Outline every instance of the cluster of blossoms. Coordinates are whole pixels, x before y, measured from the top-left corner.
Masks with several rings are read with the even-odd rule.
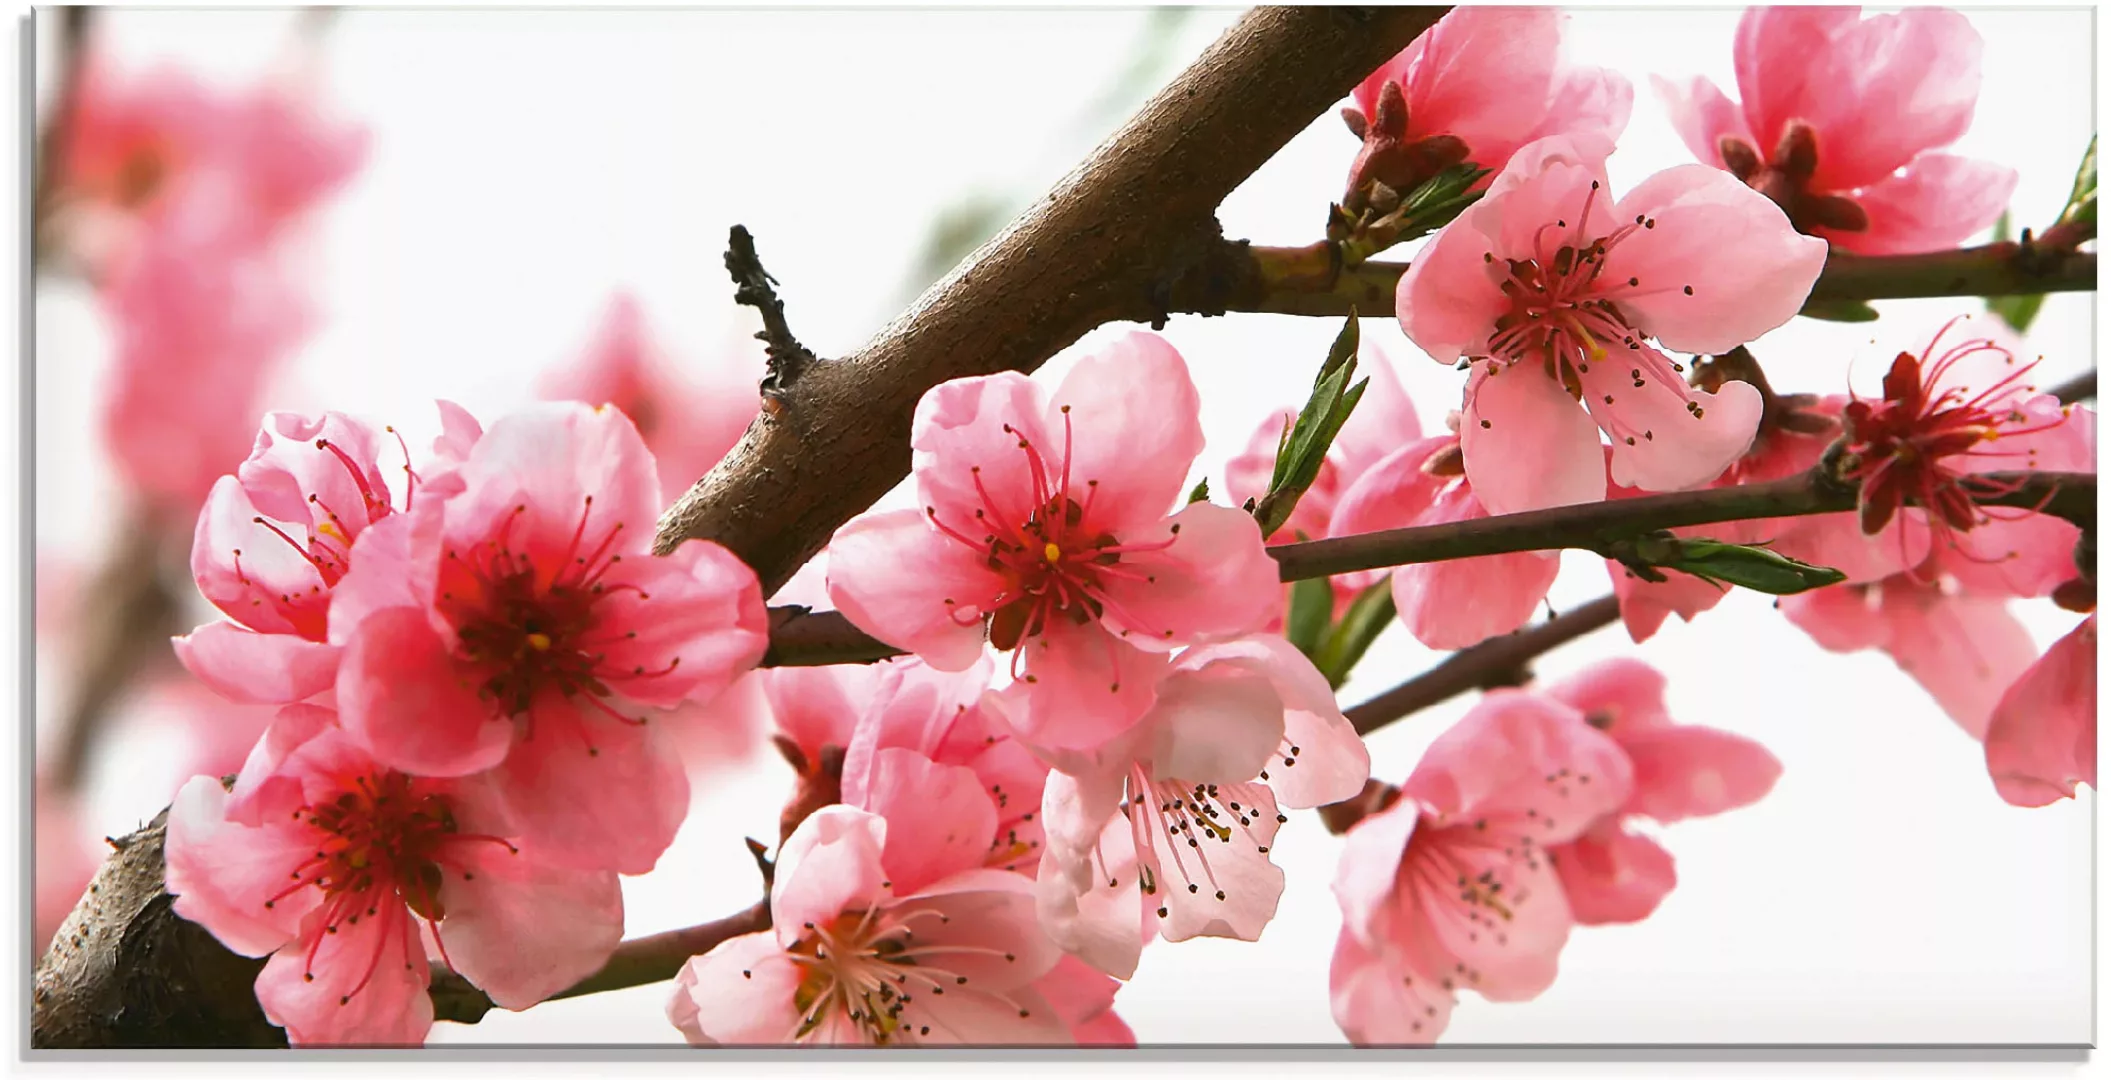
[[[1276,445],[1294,416],[1272,415],[1226,471],[1233,507],[1183,496],[1204,443],[1199,395],[1182,354],[1153,333],[1110,339],[1051,387],[1014,372],[944,382],[921,397],[910,429],[915,506],[852,519],[828,545],[825,597],[856,628],[910,655],[873,664],[755,671],[768,639],[760,583],[729,551],[698,541],[649,558],[650,528],[668,497],[727,451],[753,412],[712,403],[709,423],[661,424],[658,408],[694,396],[652,356],[635,302],[619,297],[584,368],[544,392],[615,404],[547,403],[483,426],[448,402],[430,456],[390,485],[387,435],[344,415],[268,414],[248,459],[206,494],[190,562],[199,591],[227,617],[176,640],[176,655],[205,686],[273,717],[236,776],[188,783],[169,813],[167,880],[178,912],[264,964],[257,999],[296,1043],[417,1044],[434,1022],[427,987],[435,958],[513,1010],[542,1001],[602,967],[622,936],[620,876],[651,872],[689,811],[690,782],[676,732],[737,684],[766,701],[799,782],[769,874],[768,925],[686,960],[665,1009],[692,1044],[1134,1044],[1113,1002],[1154,940],[1260,939],[1286,887],[1272,851],[1295,809],[1345,808],[1330,999],[1337,1026],[1357,1044],[1425,1044],[1443,1033],[1462,989],[1513,1002],[1545,991],[1573,927],[1646,919],[1678,880],[1655,827],[1751,805],[1772,790],[1783,765],[1750,738],[1670,719],[1665,676],[1637,660],[1607,660],[1554,683],[1491,690],[1431,744],[1398,787],[1372,780],[1372,757],[1318,665],[1286,637],[1286,591],[1268,546],[1824,472],[1860,493],[1855,510],[1678,530],[1839,569],[1846,580],[1779,605],[1826,649],[1884,648],[1978,741],[2000,798],[2039,807],[2094,782],[2094,615],[2041,656],[2005,605],[2044,596],[2093,611],[2075,525],[2031,509],[1987,510],[2017,470],[2092,471],[2093,416],[2036,389],[2017,340],[1970,323],[1896,354],[1877,396],[1776,396],[1740,349],[1801,309],[1833,246],[1874,253],[1956,244],[2004,202],[2014,174],[1936,152],[1963,132],[1976,94],[1976,36],[1946,11],[1862,19],[1850,9],[1753,10],[1736,42],[1742,112],[1706,83],[1660,87],[1698,156],[1614,196],[1605,167],[1633,102],[1624,79],[1561,61],[1561,16],[1547,9],[1460,8],[1358,87],[1348,205],[1377,207],[1455,164],[1488,169],[1476,201],[1427,241],[1397,285],[1398,325],[1416,349],[1467,374],[1441,434],[1427,435],[1385,349],[1364,343],[1371,384],[1277,537],[1236,506],[1269,496]],[[1558,577],[1559,552],[1533,550],[1336,576],[1335,609],[1384,580],[1407,631],[1430,648],[1461,649],[1524,627]],[[1714,606],[1722,587],[1698,576],[1648,580],[1608,561],[1621,616],[1636,643]],[[1909,62],[1916,50],[1954,59],[1958,80]]]

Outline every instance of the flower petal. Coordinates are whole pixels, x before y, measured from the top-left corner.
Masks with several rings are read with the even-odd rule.
[[[980,621],[990,602],[1002,593],[1005,584],[972,549],[935,531],[921,512],[907,510],[861,516],[839,529],[829,546],[828,592],[831,602],[856,626],[887,643],[913,652],[938,669],[956,671],[970,667],[981,655],[985,634]]]
[[[931,389],[919,400],[912,425],[913,468],[920,507],[933,511],[947,527],[977,538],[987,529],[976,527],[977,511],[985,512],[990,522],[1015,528],[1036,508],[1035,470],[1025,444],[1030,444],[1044,461],[1053,460],[1061,448],[1043,427],[1044,400],[1038,386],[1017,372],[950,380]]]
[[[738,936],[721,943],[705,955],[691,958],[682,968],[667,1008],[668,1017],[692,1045],[753,1045],[788,1042],[803,1020],[795,1001],[805,970],[789,958],[772,933],[761,932]]]
[[[1401,621],[1421,644],[1433,649],[1461,649],[1518,629],[1528,623],[1559,572],[1558,552],[1527,552],[1407,565],[1394,569],[1390,589]],[[1416,523],[1423,526],[1488,517],[1467,483],[1446,487]]]
[[[1025,690],[1022,705],[1007,714],[1019,736],[1030,745],[1066,749],[1087,749],[1099,746],[1135,726],[1154,702],[1158,680],[1168,661],[1163,653],[1142,651],[1093,624],[1081,625],[1058,619],[1042,633],[1022,642]]]
[[[1349,1040],[1359,1046],[1432,1044],[1448,1025],[1456,994],[1441,989],[1433,979],[1421,978],[1363,946],[1346,929],[1338,936],[1330,967],[1330,1003],[1335,1021]]]
[[[1667,725],[1619,734],[1618,739],[1633,768],[1633,792],[1623,810],[1667,824],[1693,817],[1714,815],[1754,803],[1770,791],[1783,770],[1779,761],[1758,742],[1724,731],[1692,725]]]
[[[876,814],[841,805],[823,807],[807,817],[780,848],[771,897],[773,923],[779,945],[787,949],[797,944],[807,925],[824,922],[847,910],[866,908],[883,894],[885,875],[882,853],[886,844],[887,822]]]
[[[2094,615],[2059,640],[2004,693],[1990,720],[1985,739],[1986,763],[1998,794],[2011,805],[2034,807],[2073,797],[2078,782],[2096,786],[2097,662],[2096,623]]]
[[[1698,76],[1676,82],[1652,74],[1651,82],[1681,139],[1696,158],[1704,164],[1719,168],[1725,167],[1719,148],[1721,139],[1727,136],[1752,144],[1754,140],[1746,126],[1741,109],[1709,80]]]
[[[997,829],[997,811],[978,776],[965,766],[939,765],[915,750],[888,747],[873,755],[871,775],[855,805],[886,819],[888,825],[882,861],[895,894],[904,896],[959,871],[982,866]]]
[[[1818,54],[1776,60],[1808,70],[1797,110],[1782,117],[1806,119],[1819,135],[1819,150],[1812,187],[1826,192],[1866,187],[1892,175],[1922,151],[1949,145],[1969,130],[1980,88],[1981,38],[1962,13],[1933,7],[1869,17],[1835,30],[1828,47]]]
[[[500,801],[519,829],[522,838],[550,862],[586,870],[609,870],[632,875],[649,872],[671,842],[688,812],[690,791],[686,772],[663,724],[635,723],[591,710],[568,698],[548,694],[537,702],[521,736],[492,777]]]
[[[300,931],[304,918],[321,902],[320,890],[300,888],[280,898],[289,883],[288,875],[311,857],[314,839],[306,829],[273,825],[259,828],[245,827],[227,819],[228,794],[216,778],[195,776],[180,789],[169,810],[165,853],[167,890],[174,898],[175,913],[208,929],[225,947],[244,956],[263,956],[289,943]]]
[[[584,872],[543,861],[531,846],[508,847],[481,841],[463,841],[450,845],[444,854],[439,899],[445,914],[436,929],[458,971],[505,1009],[521,1010],[542,1001],[602,968],[623,935],[623,901],[615,872]]]
[[[291,703],[328,691],[336,678],[340,648],[285,633],[257,633],[225,619],[198,627],[191,634],[173,639],[176,655],[188,670],[215,691],[233,701],[249,703]]]
[[[1155,334],[1132,332],[1078,361],[1053,394],[1043,424],[1049,438],[1063,440],[1045,448],[1056,470],[1049,483],[1080,504],[1091,503],[1086,528],[1123,535],[1161,521],[1183,492],[1187,471],[1204,446],[1199,397],[1184,360],[1169,342]]]
[[[1491,516],[1603,500],[1606,488],[1606,472],[1596,424],[1569,394],[1535,365],[1514,365],[1498,372],[1495,362],[1476,363],[1468,380],[1459,436],[1466,474],[1478,501]]]
[[[338,921],[336,932],[325,932],[322,913],[314,914],[302,939],[274,954],[257,977],[254,991],[267,1019],[284,1029],[292,1045],[385,1046],[421,1046],[433,1022],[433,1006],[427,990],[429,967],[413,918],[400,901],[380,905],[373,916]],[[320,939],[311,951],[308,943]]]
[[[1872,256],[1937,251],[1957,246],[1992,226],[2007,206],[2020,177],[2016,170],[1990,162],[1941,153],[1924,153],[1915,158],[1904,170],[1857,191],[1851,196],[1868,218],[1867,228],[1853,233],[1821,228],[1816,233],[1841,250]]]
[[[342,724],[380,760],[403,771],[429,776],[455,776],[480,772],[500,763],[514,740],[515,724],[478,693],[422,610],[405,607],[384,609],[366,618],[349,637],[336,685]]]
[[[686,541],[663,557],[626,561],[593,608],[595,622],[611,640],[602,649],[597,671],[618,673],[602,677],[613,693],[645,705],[668,709],[685,701],[708,702],[759,661],[768,644],[768,620],[757,576],[731,552],[710,541]],[[615,587],[617,581],[637,589]]]
[[[1676,884],[1676,870],[1671,854],[1651,839],[1624,829],[1610,820],[1549,853],[1576,922],[1582,926],[1637,922],[1652,914]]]
[[[1630,734],[1667,726],[1672,723],[1665,706],[1666,677],[1659,671],[1645,662],[1627,657],[1617,657],[1594,664],[1560,681],[1534,686],[1534,692],[1567,705],[1586,717],[1595,727],[1622,741]]]
[[[1198,502],[1173,515],[1163,526],[1120,537],[1124,544],[1153,544],[1169,538],[1171,545],[1161,550],[1126,553],[1114,568],[1125,576],[1103,578],[1102,591],[1107,603],[1102,623],[1122,640],[1138,648],[1159,651],[1199,641],[1228,638],[1259,629],[1276,608],[1280,578],[1278,564],[1268,556],[1255,518],[1239,509]]]

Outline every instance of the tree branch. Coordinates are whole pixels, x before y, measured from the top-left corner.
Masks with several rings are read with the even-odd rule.
[[[626,941],[620,944],[599,972],[547,999],[556,1000],[665,981],[674,978],[689,958],[705,954],[726,940],[772,928],[771,913],[767,898],[739,913],[712,922]],[[494,1005],[488,996],[457,973],[435,967],[430,991],[436,1019],[465,1023],[478,1023]]]
[[[1458,651],[1437,666],[1369,700],[1344,711],[1359,734],[1366,735],[1408,715],[1472,690],[1522,684],[1530,679],[1526,664],[1540,655],[1570,641],[1608,625],[1620,618],[1617,597],[1610,595],[1597,598],[1532,627]]]
[[[56,48],[56,76],[52,104],[36,145],[35,185],[32,195],[32,238],[34,267],[46,266],[54,253],[55,238],[50,232],[57,204],[61,171],[77,100],[94,8],[76,5],[52,9],[58,21]]]
[[[2064,404],[2075,404],[2096,398],[2097,371],[2093,368],[2043,391],[2051,394]]]
[[[84,621],[67,704],[53,733],[56,745],[41,773],[65,791],[78,788],[115,702],[128,685],[158,661],[171,660],[169,637],[179,631],[180,602],[162,576],[162,547],[169,533],[161,524],[137,514],[125,524],[117,543],[82,594],[93,606],[82,611]]]
[[[844,523],[905,477],[910,463],[908,434],[915,403],[928,388],[952,379],[1007,370],[1030,372],[1091,329],[1112,321],[1161,321],[1186,278],[1207,270],[1206,255],[1222,242],[1214,212],[1222,199],[1361,80],[1444,14],[1443,7],[1274,7],[1253,9],[1046,196],[924,294],[857,354],[815,366],[752,424],[740,444],[675,503],[659,524],[654,550],[664,553],[687,539],[715,539],[749,564],[772,593]]]
[[[1341,318],[1353,308],[1364,317],[1393,315],[1397,283],[1409,264],[1396,261],[1369,261],[1347,267],[1326,241],[1303,247],[1269,247],[1224,240],[1204,254],[1208,272],[1188,276],[1172,296],[1171,309],[1178,312],[1214,315],[1229,311],[1273,313]],[[2097,256],[2092,252],[2029,247],[2010,241],[1959,250],[1895,256],[1860,256],[1832,252],[1809,297],[1809,302],[1957,296],[1971,297],[2095,290]]]
[[[1613,541],[1659,530],[1755,518],[1785,517],[1854,510],[1856,491],[1827,480],[1815,469],[1778,481],[1596,502],[1429,526],[1411,527],[1271,547],[1285,582],[1409,564],[1513,552],[1564,548],[1599,549]],[[1984,474],[1986,483],[2007,489],[1975,499],[1980,505],[2038,510],[2090,529],[2095,521],[2095,475],[2081,473],[2023,472]]]

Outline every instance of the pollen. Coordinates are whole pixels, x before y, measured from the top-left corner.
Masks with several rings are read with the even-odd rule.
[[[552,647],[552,640],[548,635],[540,633],[528,633],[524,640],[529,647],[538,652],[546,652]]]
[[[1045,560],[1051,564],[1061,561],[1062,551],[1060,546],[1052,541],[1044,546],[1043,553]]]

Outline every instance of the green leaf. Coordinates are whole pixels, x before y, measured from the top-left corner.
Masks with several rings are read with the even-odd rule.
[[[1799,313],[1803,316],[1826,321],[1856,323],[1876,321],[1880,314],[1866,302],[1852,299],[1833,299],[1808,301]]]
[[[1332,588],[1326,578],[1300,580],[1292,585],[1290,605],[1285,627],[1285,639],[1311,659],[1328,630],[1332,615]]]
[[[2093,134],[2078,170],[2065,208],[2060,218],[2060,223],[2079,222],[2093,226],[2096,220],[2097,175],[2096,158],[2096,138]]]
[[[1332,687],[1339,689],[1379,635],[1393,623],[1396,612],[1390,588],[1390,579],[1386,578],[1365,589],[1351,603],[1339,621],[1334,623],[1320,641],[1316,650],[1308,654]]]
[[[1703,538],[1685,538],[1666,533],[1657,533],[1614,545],[1611,555],[1647,580],[1661,580],[1660,570],[1676,570],[1713,583],[1736,585],[1772,595],[1790,595],[1839,583],[1847,576],[1835,569],[1804,563],[1760,546],[1735,544]]]
[[[2019,334],[2026,333],[2045,302],[2045,293],[2034,293],[1987,298],[1988,309]]]
[[[1186,500],[1188,504],[1207,502],[1209,498],[1209,489],[1207,477],[1202,477],[1190,492]]]
[[[1280,440],[1269,490],[1251,510],[1267,538],[1287,522],[1301,496],[1315,481],[1334,440],[1361,397],[1368,381],[1347,385],[1355,372],[1359,335],[1356,312],[1352,309],[1320,368],[1310,398]]]

